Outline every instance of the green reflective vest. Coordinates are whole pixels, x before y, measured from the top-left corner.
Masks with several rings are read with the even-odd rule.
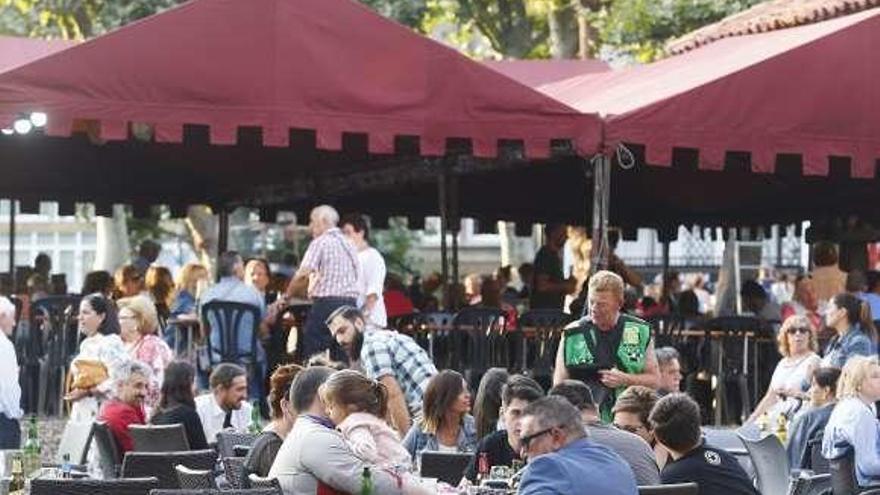
[[[648,346],[651,340],[651,325],[636,317],[621,313],[617,324],[609,336],[616,350],[613,354],[614,363],[598,363],[596,352],[599,328],[586,318],[573,323],[564,329],[564,362],[570,378],[581,380],[594,387],[599,386],[598,370],[614,367],[628,374],[638,374],[644,372]],[[604,400],[597,397],[602,422],[609,423],[613,418],[611,411],[616,400],[626,387],[620,387],[610,392]]]

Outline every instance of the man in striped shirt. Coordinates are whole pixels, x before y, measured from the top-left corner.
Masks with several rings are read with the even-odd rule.
[[[342,306],[354,306],[359,295],[358,283],[359,263],[357,253],[354,247],[346,238],[338,227],[339,215],[335,209],[327,205],[322,205],[312,209],[309,226],[313,239],[304,255],[300,266],[290,283],[286,292],[288,297],[304,291],[312,301],[312,306],[307,317],[302,348],[305,359],[329,349],[333,360],[345,360],[345,355],[332,338],[325,322],[326,318],[336,309]]]

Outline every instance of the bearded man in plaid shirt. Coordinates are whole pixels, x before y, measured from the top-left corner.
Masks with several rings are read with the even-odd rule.
[[[325,323],[326,318],[339,307],[356,305],[356,300],[359,295],[358,283],[359,263],[356,249],[347,239],[338,227],[339,213],[329,205],[322,205],[312,209],[309,226],[313,239],[304,255],[300,266],[290,283],[286,292],[288,297],[305,292],[313,302],[307,318],[302,346],[304,359],[330,349],[330,359],[345,360],[345,355],[332,338]]]
[[[334,339],[344,348],[351,362],[368,377],[384,384],[388,392],[388,409],[392,424],[402,436],[411,428],[411,419],[421,412],[423,397],[431,377],[437,374],[437,369],[426,351],[410,337],[391,330],[373,330],[367,331],[365,318],[362,312],[355,307],[339,307],[326,320]]]

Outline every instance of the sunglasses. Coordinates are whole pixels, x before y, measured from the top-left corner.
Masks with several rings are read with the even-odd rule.
[[[620,430],[626,431],[630,433],[637,434],[637,433],[640,429],[645,428],[644,426],[640,425],[635,426],[631,425],[627,425],[613,424],[614,427]]]
[[[528,450],[530,444],[533,440],[551,432],[555,427],[550,427],[532,434],[520,437],[520,445],[523,450]]]
[[[793,335],[797,333],[807,334],[811,334],[811,329],[803,327],[793,327],[795,328],[790,328],[786,331],[789,335]]]

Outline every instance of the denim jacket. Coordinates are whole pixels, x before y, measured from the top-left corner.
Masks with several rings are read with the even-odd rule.
[[[439,443],[435,435],[423,431],[421,424],[418,422],[413,424],[403,441],[404,446],[412,456],[413,462],[417,464],[422,451],[439,451]],[[475,452],[478,441],[474,418],[470,415],[466,415],[463,419],[457,442],[458,452]]]
[[[858,324],[850,328],[842,337],[838,336],[833,337],[826,348],[825,355],[822,362],[822,366],[828,366],[842,368],[848,359],[855,355],[869,356],[875,354],[875,346],[869,337]]]

